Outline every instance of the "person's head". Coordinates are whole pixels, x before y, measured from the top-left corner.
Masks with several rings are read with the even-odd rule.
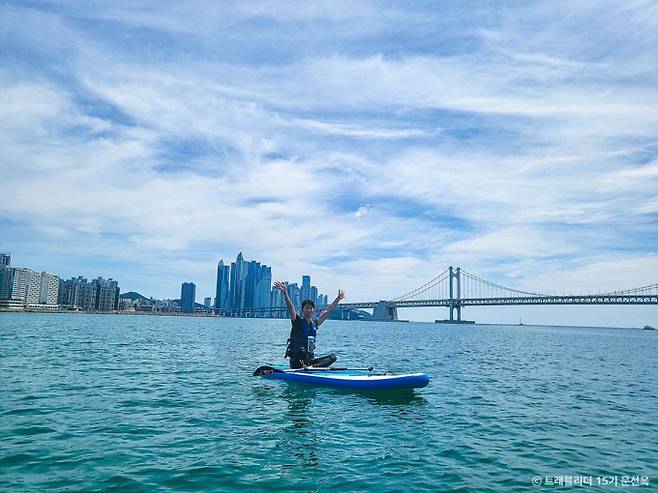
[[[310,319],[312,316],[315,310],[315,305],[313,301],[309,299],[303,301],[301,306],[304,314],[306,318]]]

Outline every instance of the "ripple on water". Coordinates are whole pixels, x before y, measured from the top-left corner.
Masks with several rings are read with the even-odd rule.
[[[655,470],[657,426],[651,411],[658,408],[656,355],[658,340],[623,331],[588,329],[493,327],[437,327],[433,324],[332,322],[317,342],[346,364],[369,364],[396,371],[417,369],[420,356],[433,381],[421,391],[392,393],[357,393],[292,385],[249,376],[260,364],[280,361],[281,344],[290,332],[285,320],[259,320],[59,315],[1,314],[0,334],[4,356],[0,404],[2,489],[10,491],[218,491],[526,491],[533,475],[605,471],[640,474]],[[616,471],[620,464],[633,470]]]
[[[11,434],[18,437],[25,436],[30,436],[44,434],[53,433],[57,430],[46,426],[42,426],[34,425],[32,426],[19,427],[11,429]]]

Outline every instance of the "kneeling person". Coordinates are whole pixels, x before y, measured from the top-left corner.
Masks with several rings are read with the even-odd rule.
[[[304,300],[302,306],[303,318],[297,314],[288,294],[286,285],[278,280],[274,286],[282,292],[292,321],[292,326],[285,357],[290,357],[290,368],[300,368],[309,366],[322,367],[327,367],[337,360],[334,354],[315,359],[314,355],[317,332],[318,327],[327,319],[332,311],[344,296],[344,292],[340,289],[336,298],[320,315],[317,319],[313,319],[315,305],[312,300]]]

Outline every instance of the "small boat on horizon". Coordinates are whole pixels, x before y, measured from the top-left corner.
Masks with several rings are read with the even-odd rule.
[[[655,327],[649,325],[645,325],[642,330],[656,330]]]

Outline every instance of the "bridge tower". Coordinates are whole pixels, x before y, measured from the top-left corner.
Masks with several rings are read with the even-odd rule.
[[[449,320],[454,322],[454,311],[457,310],[457,321],[461,321],[461,269],[460,267],[454,268],[450,265],[449,270]],[[455,279],[455,284],[456,290],[453,287],[453,279]],[[456,297],[454,296],[456,291]]]

